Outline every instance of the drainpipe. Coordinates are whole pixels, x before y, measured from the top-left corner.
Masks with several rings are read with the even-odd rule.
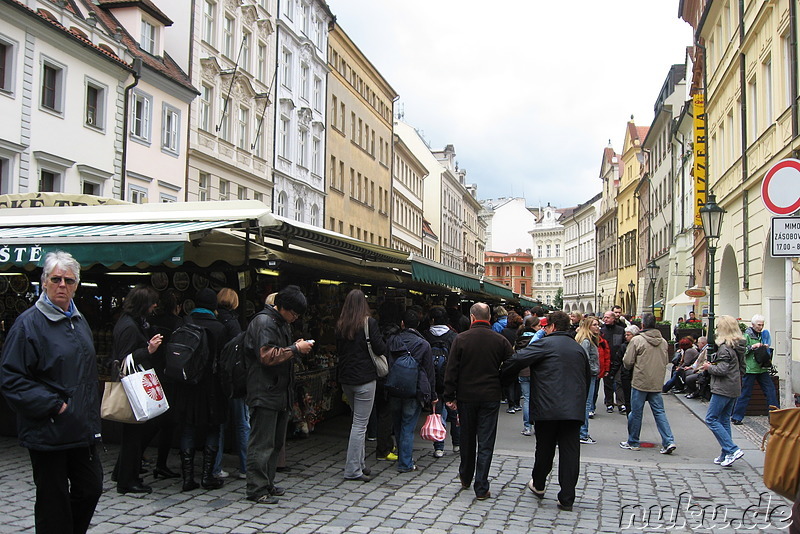
[[[747,150],[748,146],[747,137],[747,95],[746,72],[746,58],[744,52],[739,53],[739,65],[740,91],[742,102],[741,117],[742,157],[742,185],[747,181],[749,174]],[[749,290],[749,207],[749,195],[747,190],[743,188],[742,201],[742,233],[743,237],[742,266],[742,289]],[[739,47],[741,51],[745,39],[744,30],[744,0],[739,0]]]
[[[125,191],[127,165],[128,127],[129,117],[129,108],[131,91],[139,82],[142,70],[142,59],[137,57],[133,62],[133,71],[134,81],[125,88],[124,99],[123,131],[122,148],[122,158],[120,175],[120,199],[124,201],[126,196]]]

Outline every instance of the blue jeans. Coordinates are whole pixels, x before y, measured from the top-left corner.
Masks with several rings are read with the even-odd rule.
[[[237,449],[236,452],[239,458],[239,467],[240,473],[246,473],[246,467],[247,445],[249,438],[250,429],[249,416],[249,409],[246,404],[244,398],[236,398],[229,401],[231,416],[230,422],[233,426],[234,434],[236,438]],[[220,433],[218,451],[213,470],[213,474],[218,474],[221,470],[221,465],[223,454],[225,430],[228,424],[224,424]]]
[[[397,469],[402,472],[410,471],[414,468],[413,455],[414,434],[419,416],[421,412],[421,407],[416,398],[409,399],[392,397],[391,402],[394,426],[395,437],[397,441],[398,454]]]
[[[742,380],[742,390],[740,395],[735,404],[731,417],[734,420],[741,421],[743,418],[751,397],[754,384],[757,380],[765,395],[768,405],[780,407],[779,402],[772,378],[768,372],[762,373],[746,373]]]
[[[365,466],[365,443],[367,426],[373,406],[376,388],[376,380],[367,383],[358,385],[342,384],[342,388],[350,403],[353,414],[344,473],[344,478],[351,479],[361,477]]]
[[[731,434],[731,414],[737,401],[736,398],[716,394],[712,394],[705,419],[707,425],[721,446],[722,457],[728,455],[740,448],[733,442]]]
[[[645,400],[649,403],[659,433],[662,439],[662,446],[666,448],[670,444],[674,443],[674,438],[664,408],[662,394],[659,392],[644,392],[632,387],[630,405],[630,409],[628,417],[628,443],[634,446],[638,446],[640,442],[639,436],[641,428],[643,411]]]
[[[588,429],[589,425],[589,420],[588,416],[590,411],[593,411],[593,407],[592,407],[597,380],[593,379],[589,379],[589,389],[587,397],[585,412],[585,419],[583,424],[580,429],[580,437],[581,439],[589,437]]]
[[[449,420],[450,424],[450,435],[453,446],[460,446],[460,427],[457,410],[453,410],[447,406],[440,397],[436,406],[436,414],[442,414],[442,420],[445,425]],[[445,445],[445,441],[436,441],[434,444],[434,450],[444,450]]]
[[[530,413],[530,399],[531,385],[529,376],[524,377],[518,377],[521,390],[521,400],[523,411],[523,425],[525,430],[531,430]]]

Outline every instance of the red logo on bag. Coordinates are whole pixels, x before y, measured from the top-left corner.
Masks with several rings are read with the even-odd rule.
[[[142,382],[143,388],[150,398],[156,401],[161,401],[164,397],[163,390],[157,376],[152,373],[146,373],[143,375]]]

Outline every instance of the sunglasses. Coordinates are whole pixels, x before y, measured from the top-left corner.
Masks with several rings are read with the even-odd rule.
[[[60,285],[62,281],[67,285],[75,285],[78,281],[74,278],[62,277],[58,276],[54,276],[49,278],[50,282],[56,285]]]

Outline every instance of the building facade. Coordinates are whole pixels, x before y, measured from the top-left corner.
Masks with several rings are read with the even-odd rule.
[[[564,311],[578,311],[582,313],[593,313],[597,311],[595,296],[597,278],[596,274],[597,270],[596,222],[598,216],[602,193],[598,193],[593,198],[578,206],[562,216],[562,222],[564,230],[563,307]]]
[[[530,233],[532,240],[532,250],[534,264],[533,283],[531,294],[532,298],[544,304],[551,305],[559,289],[563,289],[563,272],[564,258],[563,254],[564,236],[564,228],[560,220],[562,212],[549,205],[538,210],[536,223]]]
[[[484,260],[486,249],[486,223],[479,216],[481,208],[480,202],[477,197],[477,184],[465,184],[466,170],[460,169],[460,183],[465,186],[462,195],[463,217],[462,239],[463,247],[463,263],[462,270],[469,273],[481,275],[485,272]]]
[[[487,251],[485,255],[485,276],[508,287],[513,291],[523,296],[530,297],[533,289],[532,276],[534,265],[531,249],[529,248],[524,251],[520,249],[513,253],[507,253]]]
[[[599,313],[610,309],[618,301],[616,292],[618,268],[617,246],[618,242],[617,227],[618,222],[617,213],[617,197],[619,186],[619,169],[620,159],[612,147],[609,140],[609,145],[603,151],[600,172],[600,178],[602,185],[601,196],[595,225],[596,229],[597,259],[596,266],[597,280],[595,292],[596,309]]]
[[[482,200],[479,216],[486,224],[486,251],[510,253],[519,249],[523,250],[530,247],[530,237],[529,232],[536,223],[536,217],[526,205],[524,198],[500,198]]]
[[[330,72],[327,85],[328,113],[326,148],[328,160],[325,212],[327,228],[370,243],[389,247],[393,224],[392,187],[392,139],[393,103],[398,95],[335,21],[331,26],[328,39],[328,58]],[[398,216],[407,229],[418,236],[417,250],[421,250],[421,200],[415,211],[413,196],[421,193],[421,180],[417,166],[402,168],[413,173],[409,176],[401,175],[409,184],[402,182],[405,194],[394,198]],[[319,135],[313,142],[319,142]]]
[[[393,134],[392,229],[390,246],[395,249],[423,256],[432,260],[436,246],[433,241],[423,245],[426,225],[423,216],[423,182],[428,174],[427,170],[402,139],[397,134]]]

